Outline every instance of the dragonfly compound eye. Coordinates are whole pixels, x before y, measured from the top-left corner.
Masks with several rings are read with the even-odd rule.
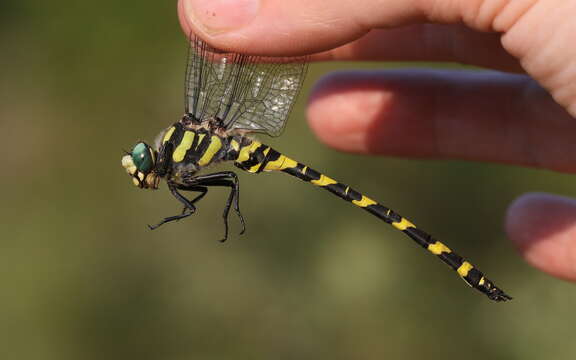
[[[157,189],[160,178],[154,173],[153,169],[155,165],[155,159],[156,155],[153,149],[148,145],[140,141],[133,149],[131,153],[127,153],[122,158],[122,165],[126,171],[132,178],[134,185],[140,188],[153,189]]]
[[[142,142],[140,142],[134,146],[131,155],[133,163],[136,167],[138,171],[142,173],[147,174],[151,171],[154,165],[154,155],[153,151],[150,146]]]

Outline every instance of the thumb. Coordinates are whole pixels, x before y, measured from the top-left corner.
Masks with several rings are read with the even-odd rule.
[[[463,9],[473,2],[462,2],[446,0],[295,0],[179,0],[179,16],[184,30],[188,33],[192,31],[219,48],[234,51],[242,52],[249,48],[263,55],[289,55],[289,52],[310,53],[331,49],[357,39],[374,28],[386,28],[426,21],[452,23],[461,22]],[[440,9],[441,14],[433,15]]]

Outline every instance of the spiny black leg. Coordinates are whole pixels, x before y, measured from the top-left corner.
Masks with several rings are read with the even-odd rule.
[[[201,183],[210,186],[223,186],[230,187],[230,192],[224,208],[223,215],[224,222],[225,226],[225,235],[221,242],[226,241],[228,234],[228,221],[230,208],[232,204],[234,204],[234,208],[240,220],[242,227],[240,234],[241,235],[246,231],[245,222],[239,208],[239,185],[238,181],[236,177],[234,177],[234,180],[230,180],[226,179],[222,180],[214,180],[203,182]],[[237,174],[231,173],[235,176]]]
[[[200,200],[207,194],[208,190],[208,188],[204,186],[199,186],[197,187],[191,188],[190,191],[197,191],[201,193],[189,202],[192,204],[196,204],[195,203]]]
[[[193,210],[186,213],[185,211],[181,214],[164,218],[162,221],[155,225],[148,225],[148,226],[150,230],[154,230],[164,224],[169,222],[176,221],[189,216],[193,214],[195,210]],[[186,209],[184,210],[189,210],[190,209]]]
[[[237,183],[229,182],[228,186],[231,188],[230,192],[224,208],[223,215],[224,222],[225,226],[225,234],[224,239],[223,239],[219,241],[224,242],[227,240],[228,234],[228,219],[230,207],[232,203],[237,197],[237,188],[236,190]],[[243,234],[245,230],[244,223],[242,216],[240,214],[240,219],[243,226],[243,228],[240,234]]]
[[[189,216],[193,214],[196,210],[196,207],[192,204],[202,198],[206,193],[207,189],[203,187],[199,186],[193,189],[191,186],[190,191],[199,191],[202,193],[191,201],[186,198],[178,192],[175,186],[171,184],[168,184],[169,189],[172,194],[177,199],[184,204],[184,209],[181,214],[164,218],[162,221],[155,225],[148,225],[149,229],[153,230],[169,222],[176,221]]]
[[[226,241],[228,236],[228,219],[230,207],[234,202],[234,208],[240,220],[242,227],[240,234],[244,233],[246,228],[245,225],[245,221],[240,211],[239,204],[239,182],[237,176],[234,172],[226,171],[228,172],[221,172],[199,176],[196,176],[185,180],[191,185],[185,186],[180,186],[177,188],[184,190],[192,190],[192,188],[199,185],[206,186],[223,186],[230,187],[230,193],[224,208],[223,215],[225,230],[225,235],[221,242]]]
[[[208,191],[208,188],[203,186],[190,186],[192,187],[185,189],[188,191],[197,191],[201,193],[193,199],[189,201],[192,205],[193,204],[200,200],[205,196]],[[184,206],[181,214],[184,214],[188,208],[186,207],[188,206]]]
[[[234,187],[233,187],[229,197],[229,203],[233,198],[234,202],[234,209],[241,222],[242,228],[240,235],[244,234],[246,229],[245,225],[245,221],[241,213],[239,205],[239,194],[240,196],[239,182],[236,174],[232,172],[234,179]],[[230,205],[228,202],[228,209]],[[232,193],[234,193],[234,196],[232,196]]]

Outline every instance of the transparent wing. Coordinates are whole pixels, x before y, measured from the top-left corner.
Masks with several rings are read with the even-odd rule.
[[[236,53],[225,53],[211,47],[197,37],[191,36],[185,80],[185,95],[186,113],[191,115],[200,122],[218,118],[225,129],[242,129],[255,132],[263,132],[271,136],[278,136],[282,131],[290,111],[302,85],[307,69],[307,57],[277,58],[245,55]]]

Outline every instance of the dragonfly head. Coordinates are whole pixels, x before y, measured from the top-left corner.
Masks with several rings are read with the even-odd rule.
[[[143,142],[138,142],[133,148],[131,152],[127,152],[122,158],[122,165],[126,171],[132,178],[134,185],[144,189],[157,189],[159,184],[160,178],[155,174],[154,170],[156,159],[156,152],[147,144]]]

